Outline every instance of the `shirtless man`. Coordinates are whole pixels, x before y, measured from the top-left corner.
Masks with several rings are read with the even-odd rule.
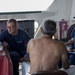
[[[30,70],[30,74],[34,73],[38,71],[44,71],[57,70],[57,66],[60,59],[62,60],[62,66],[64,69],[68,69],[69,67],[69,63],[68,59],[66,46],[61,42],[60,42],[56,40],[52,39],[52,37],[56,31],[56,23],[55,22],[51,20],[47,20],[47,22],[46,20],[43,26],[42,24],[41,31],[44,35],[43,36],[36,39],[32,39],[28,42],[27,49],[28,52],[30,56],[30,65],[31,63]]]

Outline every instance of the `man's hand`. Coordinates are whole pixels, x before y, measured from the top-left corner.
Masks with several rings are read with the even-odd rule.
[[[29,58],[25,58],[27,57],[25,56],[19,60],[21,61],[19,62],[25,62],[23,61],[28,62],[29,61],[30,62]]]

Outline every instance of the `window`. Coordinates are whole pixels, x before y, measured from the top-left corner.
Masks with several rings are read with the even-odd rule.
[[[39,25],[37,21],[35,21],[34,24],[34,36],[37,31],[39,26]]]

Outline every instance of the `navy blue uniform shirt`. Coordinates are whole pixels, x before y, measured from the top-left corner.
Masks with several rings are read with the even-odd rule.
[[[0,41],[3,42],[4,42],[4,41],[8,43],[9,49],[9,51],[16,51],[21,54],[21,51],[23,54],[23,51],[25,55],[26,51],[26,48],[27,44],[30,39],[30,37],[24,30],[18,29],[19,31],[18,35],[15,36],[8,33],[8,30],[6,30],[0,34]]]

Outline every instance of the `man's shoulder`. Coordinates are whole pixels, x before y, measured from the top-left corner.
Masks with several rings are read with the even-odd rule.
[[[21,29],[18,29],[21,34],[23,34],[28,35],[28,34],[25,30]]]
[[[8,32],[8,30],[4,30],[1,34],[7,34]]]
[[[59,40],[58,45],[60,48],[61,49],[65,49],[66,47],[65,43],[61,41],[60,42]]]
[[[59,40],[54,40],[54,44],[58,45],[59,47],[62,46],[62,47],[65,46],[65,43]]]
[[[35,45],[35,44],[37,41],[37,39],[33,39],[35,38],[31,39],[30,39],[28,43],[34,45]]]
[[[30,38],[29,43],[32,43],[36,40],[34,39],[35,38],[31,39]]]
[[[22,29],[17,29],[21,32],[26,32]]]

